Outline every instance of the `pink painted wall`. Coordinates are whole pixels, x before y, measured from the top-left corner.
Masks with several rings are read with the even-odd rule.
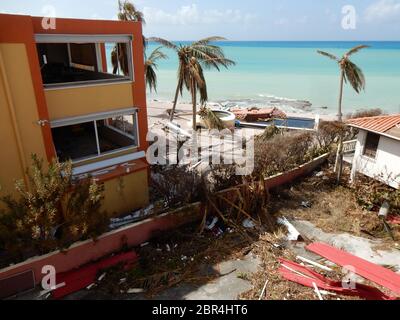
[[[276,175],[272,177],[265,179],[264,183],[267,189],[273,189],[287,184],[292,182],[301,177],[308,175],[326,161],[328,157],[328,153],[312,161],[288,172]]]
[[[179,210],[142,221],[103,235],[95,242],[90,240],[75,244],[69,248],[66,252],[56,252],[35,258],[30,259],[22,263],[0,270],[0,280],[8,278],[12,276],[29,270],[33,270],[35,277],[36,284],[40,283],[43,277],[42,270],[43,266],[48,265],[54,266],[57,273],[71,270],[111,254],[120,250],[125,244],[131,247],[138,246],[152,238],[154,233],[174,228],[196,220],[200,218],[200,203],[191,205],[189,209]]]

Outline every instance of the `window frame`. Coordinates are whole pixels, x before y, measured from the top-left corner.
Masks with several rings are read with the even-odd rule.
[[[85,162],[89,161],[103,158],[110,155],[119,154],[126,151],[132,150],[136,150],[140,148],[140,141],[138,121],[138,108],[130,108],[126,109],[122,109],[113,111],[81,116],[61,119],[52,121],[50,123],[52,129],[70,126],[79,124],[88,123],[93,123],[95,135],[97,151],[97,155],[92,155],[76,159],[71,159],[73,165],[78,165]],[[135,145],[130,146],[121,148],[107,152],[101,152],[99,136],[97,126],[97,121],[103,121],[113,117],[126,116],[131,115],[135,122],[134,121],[135,132],[136,136],[133,136],[134,141],[135,139]],[[119,133],[127,136],[125,133],[115,130]],[[53,144],[55,149],[55,144],[53,139]],[[128,135],[130,139],[132,136]]]
[[[367,131],[366,134],[364,144],[363,151],[362,155],[365,157],[369,159],[376,160],[378,154],[380,142],[381,140],[381,135],[378,134],[373,132]],[[373,157],[372,155],[367,153],[368,150],[367,149],[368,140],[371,136],[375,136],[378,137],[377,145],[376,146],[375,154]]]
[[[36,44],[54,44],[59,43],[68,45],[69,64],[71,65],[70,43],[80,44],[85,43],[91,43],[95,44],[96,50],[96,60],[103,73],[107,73],[102,69],[103,58],[100,53],[99,44],[114,43],[124,43],[128,45],[127,55],[128,53],[128,60],[129,76],[124,76],[123,78],[113,79],[105,79],[69,82],[47,84],[43,83],[44,89],[54,89],[76,87],[81,87],[97,85],[122,83],[127,82],[131,83],[135,81],[133,55],[133,42],[134,38],[133,35],[81,35],[59,34],[35,34],[35,38]]]

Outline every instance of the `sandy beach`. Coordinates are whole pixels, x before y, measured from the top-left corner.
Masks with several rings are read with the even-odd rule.
[[[149,127],[160,121],[168,121],[168,117],[167,110],[172,109],[173,103],[170,101],[149,100],[147,103],[147,108],[149,120]],[[336,119],[336,115],[333,114],[329,115],[324,114],[320,115],[320,113],[301,110],[297,112],[285,112],[290,117],[295,117],[315,119],[318,114],[320,119],[327,121],[332,121]],[[178,113],[184,113],[186,114],[192,112],[192,106],[190,103],[182,102],[178,102],[176,109]],[[208,104],[210,107],[217,106],[217,103],[210,102]],[[184,119],[191,120],[191,116],[185,116]],[[266,109],[271,106],[265,105]]]

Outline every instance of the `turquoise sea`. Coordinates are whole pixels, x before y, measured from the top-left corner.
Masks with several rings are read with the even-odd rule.
[[[278,106],[287,111],[296,112],[311,111],[323,114],[336,114],[339,84],[339,68],[335,62],[317,54],[317,49],[325,50],[340,56],[349,49],[359,44],[366,44],[372,47],[362,51],[352,57],[352,61],[359,65],[365,73],[366,79],[366,90],[358,95],[347,85],[344,95],[344,112],[348,113],[360,109],[378,107],[389,113],[400,113],[400,42],[364,42],[219,42],[227,56],[238,64],[230,69],[219,72],[212,70],[206,72],[207,81],[210,101],[231,105],[255,105],[259,106],[268,105]],[[175,90],[176,82],[177,58],[173,51],[164,49],[170,59],[159,62],[158,77],[158,92],[148,95],[149,99],[165,100],[172,101]],[[159,45],[150,42],[146,52],[150,52]],[[189,96],[185,95],[181,101],[189,101]]]

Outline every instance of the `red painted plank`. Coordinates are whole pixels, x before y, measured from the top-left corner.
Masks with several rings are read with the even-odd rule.
[[[356,284],[355,289],[348,288],[344,288],[341,282],[338,282],[325,277],[309,268],[288,260],[280,259],[282,265],[279,270],[280,274],[287,280],[300,284],[307,287],[313,288],[313,283],[315,283],[318,288],[329,291],[344,295],[353,296],[358,296],[370,300],[394,300],[397,299],[386,295],[382,292],[379,289],[361,284]],[[286,266],[295,271],[294,272],[283,266]]]
[[[392,215],[388,217],[387,221],[392,224],[395,224],[400,225],[400,216],[396,216]]]
[[[341,266],[349,266],[353,267],[355,273],[380,285],[391,290],[395,293],[400,296],[400,275],[388,269],[370,262],[338,249],[323,243],[314,243],[306,247],[307,249]]]
[[[53,291],[52,294],[53,298],[60,299],[72,293],[76,292],[85,288],[91,284],[95,282],[97,273],[101,270],[114,266],[120,263],[126,264],[130,264],[138,259],[137,254],[133,252],[129,252],[110,257],[102,260],[96,263],[93,263],[77,269],[63,273],[57,274],[57,284],[65,283],[65,286],[59,288]]]

